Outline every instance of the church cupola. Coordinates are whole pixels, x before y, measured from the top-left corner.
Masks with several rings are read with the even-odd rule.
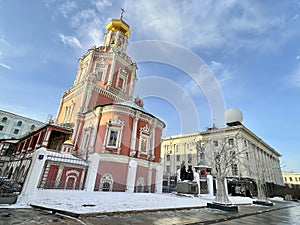
[[[120,19],[112,19],[106,26],[107,31],[109,31],[105,34],[104,41],[104,46],[110,47],[114,49],[118,50],[122,52],[126,52],[127,47],[128,43],[128,39],[130,36],[130,29],[129,25],[125,22],[123,21],[123,17],[124,9],[121,9],[121,12]]]

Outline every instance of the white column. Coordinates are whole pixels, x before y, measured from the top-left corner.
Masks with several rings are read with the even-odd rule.
[[[60,165],[58,171],[55,182],[55,188],[57,188],[59,186],[62,174],[64,166],[62,165]]]
[[[42,175],[43,170],[48,153],[46,149],[42,148],[40,148],[34,152],[32,159],[32,162],[30,167],[21,193],[18,199],[18,203],[27,204],[37,191],[38,184]]]
[[[134,118],[133,125],[131,140],[130,151],[130,156],[134,156],[134,155],[136,151],[136,138],[137,130],[138,116],[139,114],[137,113]]]
[[[129,164],[128,165],[128,170],[126,184],[126,192],[133,193],[134,191],[135,182],[136,178],[137,164],[138,163],[134,160],[130,160]]]
[[[162,193],[162,189],[163,173],[163,169],[162,165],[160,165],[156,167],[156,173],[155,188],[155,193]]]
[[[200,186],[200,176],[198,172],[195,172],[194,175],[194,180],[197,182],[198,186],[198,194],[200,197],[201,192],[199,191],[201,191]]]
[[[213,196],[213,192],[214,194],[213,189],[213,179],[212,175],[207,175],[207,179],[208,193],[209,195]]]
[[[100,155],[98,153],[95,153],[91,154],[88,160],[89,160],[89,165],[86,182],[86,191],[88,192],[92,192],[94,191],[95,183],[98,171],[98,168],[100,160]]]

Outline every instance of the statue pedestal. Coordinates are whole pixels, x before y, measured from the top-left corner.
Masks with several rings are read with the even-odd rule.
[[[182,181],[177,183],[177,193],[192,194],[198,194],[198,184],[196,182],[188,181],[183,181],[182,183]]]

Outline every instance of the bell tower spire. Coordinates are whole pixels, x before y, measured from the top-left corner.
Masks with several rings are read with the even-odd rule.
[[[130,28],[128,24],[122,20],[125,10],[121,8],[120,19],[112,19],[106,26],[107,32],[104,37],[104,45],[99,47],[93,46],[79,59],[78,70],[73,86],[63,94],[57,116],[56,123],[61,124],[75,124],[78,119],[77,115],[92,110],[95,106],[125,101],[132,100],[135,86],[137,79],[136,74],[137,66],[126,53],[128,43],[128,39],[130,35]]]

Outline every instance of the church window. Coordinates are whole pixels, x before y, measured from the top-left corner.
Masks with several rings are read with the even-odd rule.
[[[139,148],[139,153],[148,154],[152,153],[151,152],[150,141],[150,129],[148,125],[144,126],[146,127],[141,127],[140,130]]]
[[[35,129],[35,125],[32,125],[30,129],[33,130]]]
[[[6,123],[7,121],[7,117],[3,117],[2,120],[3,123]]]
[[[128,77],[128,75],[126,71],[127,70],[121,69],[119,69],[118,74],[116,87],[117,87],[122,90],[125,90],[126,89],[126,85]]]
[[[140,192],[138,193],[144,192],[144,178],[143,177],[139,177],[137,181],[137,187],[136,192]]]
[[[114,180],[111,174],[107,173],[108,174],[104,174],[101,178],[100,183],[100,191],[112,191],[113,187]]]
[[[180,162],[180,155],[177,155],[176,158],[176,160]]]
[[[103,61],[99,62],[98,62],[95,67],[94,72],[94,73],[96,76],[96,80],[99,81],[104,82],[105,78],[105,77],[107,70],[108,65]]]
[[[117,146],[118,132],[118,131],[111,130],[109,136],[108,141],[109,139],[108,144],[108,146],[112,147],[116,147]]]
[[[14,132],[14,134],[18,134],[19,133],[19,129],[15,129]]]
[[[232,138],[228,139],[228,144],[231,146],[235,145],[234,144],[234,140],[235,139]]]
[[[289,179],[292,183],[293,181],[292,177],[289,177]]]
[[[192,161],[192,154],[188,154],[188,163],[191,163]]]
[[[107,125],[106,137],[105,138],[106,147],[111,148],[120,148],[121,144],[122,130],[123,130],[124,122],[122,121],[116,116],[115,118],[110,120],[106,123]]]
[[[4,127],[5,126],[0,125],[0,131],[2,131]]]
[[[166,172],[169,173],[170,173],[170,166],[166,166]]]
[[[22,126],[22,121],[18,121],[17,126]]]

